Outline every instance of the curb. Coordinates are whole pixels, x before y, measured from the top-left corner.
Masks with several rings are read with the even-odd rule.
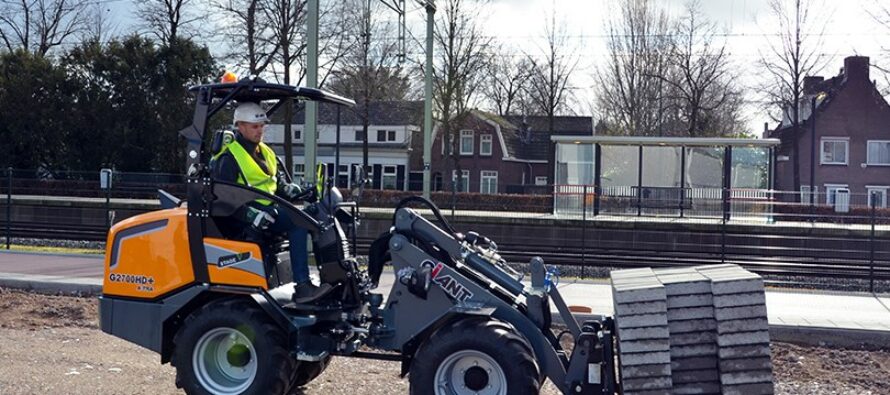
[[[43,294],[56,295],[60,294],[82,296],[96,296],[102,293],[101,279],[89,278],[76,278],[40,275],[32,275],[5,273],[0,273],[0,287],[34,292]]]

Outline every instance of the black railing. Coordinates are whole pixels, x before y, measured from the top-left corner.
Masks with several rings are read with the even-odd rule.
[[[738,263],[762,274],[847,277],[867,280],[872,290],[875,280],[890,280],[890,210],[884,207],[888,199],[881,195],[847,194],[843,196],[818,195],[811,206],[808,196],[778,191],[688,188],[673,190],[633,188],[582,186],[547,186],[552,195],[488,195],[439,192],[432,197],[444,210],[453,209],[461,229],[480,229],[497,240],[505,257],[514,262],[524,262],[538,254],[549,263],[579,267],[583,277],[591,267],[671,266],[727,262]],[[104,241],[109,223],[153,208],[132,198],[156,200],[158,188],[182,197],[182,175],[131,173],[116,173],[107,193],[99,188],[99,172],[76,172],[48,175],[39,172],[7,169],[0,191],[5,195],[3,217],[7,250],[13,237]],[[406,191],[366,191],[361,205],[390,210]],[[366,251],[371,237],[389,228],[388,220],[365,220],[364,238],[359,237],[359,251]],[[518,219],[505,228],[503,221],[506,217]]]

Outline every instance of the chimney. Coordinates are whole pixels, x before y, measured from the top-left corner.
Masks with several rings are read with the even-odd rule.
[[[817,87],[820,83],[824,81],[824,78],[820,76],[806,76],[803,80],[803,92],[805,95],[809,94],[813,94],[817,93],[818,89]]]
[[[869,57],[863,56],[851,56],[844,59],[844,76],[846,80],[853,79],[864,79],[865,81],[869,81]]]

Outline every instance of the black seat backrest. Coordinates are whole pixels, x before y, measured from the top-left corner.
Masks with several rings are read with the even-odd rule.
[[[213,156],[217,155],[222,149],[225,145],[234,140],[234,133],[230,130],[220,129],[214,133],[210,146],[210,155]]]

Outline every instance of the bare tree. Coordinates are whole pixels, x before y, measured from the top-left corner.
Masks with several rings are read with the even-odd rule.
[[[101,43],[105,43],[118,34],[119,24],[108,17],[110,10],[107,6],[96,2],[89,11],[89,22],[85,32],[85,38]]]
[[[717,40],[717,26],[702,15],[699,0],[693,0],[686,4],[684,16],[676,23],[666,58],[669,72],[658,76],[668,87],[666,97],[678,107],[679,120],[685,127],[686,135],[692,137],[722,135],[738,124],[731,119],[738,115],[738,111],[730,111],[734,102],[741,94],[733,83],[727,51],[725,43]],[[731,117],[715,117],[710,114],[716,112],[723,112]],[[717,120],[727,120],[730,125],[720,125]]]
[[[578,56],[569,39],[563,22],[557,23],[556,14],[554,10],[549,21],[545,26],[545,45],[540,58],[530,57],[532,66],[528,88],[529,97],[534,106],[548,118],[548,135],[554,135],[554,119],[557,114],[568,110],[567,102],[570,96],[569,81],[579,62]],[[548,144],[548,160],[555,161],[555,144]],[[555,166],[551,166],[549,180],[555,180]]]
[[[516,57],[509,55],[503,47],[490,54],[493,58],[489,63],[484,78],[482,93],[496,114],[503,116],[510,115],[521,111],[522,100],[525,98],[533,65],[526,56]]]
[[[879,0],[874,0],[873,6],[868,11],[874,20],[880,25],[884,27],[885,31],[890,32],[890,6],[888,6],[886,2]],[[890,67],[873,64],[872,67],[876,68],[883,77],[884,80],[882,92],[885,96],[890,94]],[[885,64],[890,63],[890,47],[884,46],[882,49],[882,57]]]
[[[798,136],[800,129],[800,117],[803,93],[803,77],[817,73],[825,66],[827,59],[820,57],[819,50],[822,46],[822,38],[826,23],[813,12],[816,8],[809,0],[796,0],[792,3],[780,0],[771,0],[769,4],[771,13],[775,20],[777,30],[775,38],[770,40],[768,47],[760,55],[760,64],[766,73],[761,91],[767,96],[768,110],[775,119],[790,126],[792,139],[793,187],[795,191],[800,190],[800,161]]]
[[[434,29],[434,40],[438,48],[433,68],[433,88],[434,100],[438,113],[439,129],[442,133],[443,143],[450,142],[449,152],[454,168],[458,184],[463,185],[458,145],[460,140],[454,137],[454,133],[469,115],[483,77],[487,58],[485,54],[491,43],[491,39],[484,36],[475,18],[484,2],[480,1],[473,2],[465,0],[445,0],[438,5],[437,18]],[[452,189],[457,185],[452,182]]]
[[[271,25],[272,38],[279,49],[278,54],[278,60],[283,70],[281,74],[283,83],[287,85],[291,85],[292,68],[306,53],[307,43],[303,27],[306,22],[306,12],[307,4],[306,0],[268,0],[268,6],[264,8],[265,18]],[[283,138],[285,165],[289,170],[293,172],[293,139],[292,132],[293,110],[293,100],[289,98],[284,105],[284,124]]]
[[[206,20],[203,13],[194,10],[197,6],[194,0],[146,0],[138,3],[137,15],[143,22],[144,27],[153,35],[157,37],[162,45],[169,46],[174,43],[180,38],[191,38],[196,34],[201,22]]]
[[[373,102],[384,100],[403,100],[407,93],[407,87],[403,80],[402,72],[398,60],[398,42],[392,38],[395,27],[384,15],[391,10],[381,6],[378,0],[350,0],[346,15],[346,26],[352,27],[346,33],[352,39],[348,44],[349,50],[342,58],[342,65],[334,73],[331,89],[338,93],[353,98],[356,102],[356,106],[353,110],[362,123],[363,137],[362,143],[363,155],[363,167],[369,169],[369,128],[371,120],[370,108]]]
[[[50,50],[64,43],[69,39],[85,31],[89,18],[88,3],[72,0],[0,0],[0,40],[9,52],[22,49],[40,56],[46,56]]]
[[[619,4],[619,12],[620,18],[609,20],[609,35],[607,39],[608,57],[604,66],[599,68],[595,75],[597,90],[598,111],[610,126],[610,133],[637,135],[660,134],[665,116],[664,87],[663,80],[657,76],[663,75],[668,71],[664,55],[669,47],[669,23],[664,11],[656,8],[651,0],[622,0]]]
[[[273,25],[268,18],[269,0],[219,0],[214,3],[214,7],[222,12],[221,17],[215,24],[224,27],[228,50],[223,57],[232,60],[237,66],[242,68],[250,75],[258,76],[264,73],[277,56],[281,43],[276,39]]]

